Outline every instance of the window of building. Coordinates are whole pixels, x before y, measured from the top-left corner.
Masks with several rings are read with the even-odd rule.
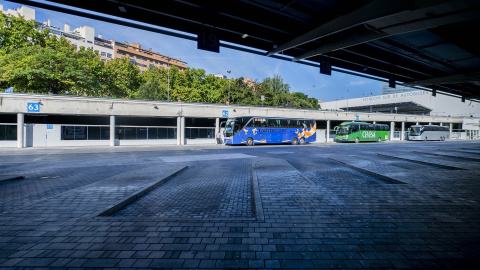
[[[126,56],[128,54],[122,51],[118,50],[117,50],[117,54],[124,55]]]
[[[110,126],[61,126],[61,140],[110,140]]]
[[[101,56],[104,57],[106,57],[106,52],[101,52]]]
[[[205,139],[214,138],[215,130],[215,128],[190,128],[186,127],[185,130],[185,138],[190,139]]]
[[[112,54],[111,53],[107,53],[107,58],[112,58]]]
[[[142,140],[163,139],[176,139],[176,128],[164,127],[147,127],[119,126],[121,127],[116,127],[115,132],[115,138],[121,140]]]
[[[130,61],[132,64],[136,64],[136,63],[134,59],[130,59]]]
[[[0,125],[0,141],[11,140],[17,140],[17,126],[16,124],[8,125],[9,124],[5,125],[4,124]]]

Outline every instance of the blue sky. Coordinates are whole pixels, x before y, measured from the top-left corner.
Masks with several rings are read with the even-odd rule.
[[[51,25],[63,29],[64,24],[68,23],[71,29],[86,25],[95,28],[95,35],[102,34],[103,38],[116,40],[121,42],[138,43],[145,49],[151,48],[155,52],[185,61],[189,67],[204,69],[207,74],[219,74],[228,75],[227,70],[231,71],[230,75],[234,78],[242,77],[251,78],[260,82],[265,78],[280,75],[290,87],[290,92],[303,92],[309,96],[326,101],[331,101],[350,98],[381,94],[381,82],[361,77],[333,71],[331,76],[321,75],[318,68],[292,62],[220,47],[220,53],[198,50],[196,42],[188,40],[109,23],[33,7],[35,9],[36,21],[41,22],[50,18]],[[0,0],[4,10],[17,8],[21,6],[17,3]]]

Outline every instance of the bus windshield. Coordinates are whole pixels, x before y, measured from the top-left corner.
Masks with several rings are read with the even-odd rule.
[[[409,135],[414,136],[419,136],[421,132],[421,128],[423,127],[412,127],[414,126],[410,127],[409,131]]]
[[[238,133],[241,130],[242,126],[239,122],[239,121],[235,119],[230,119],[232,120],[228,120],[225,125],[224,135],[225,137],[229,137],[234,135]]]
[[[349,134],[348,131],[349,133],[349,129],[347,125],[340,125],[338,129],[337,130],[337,134],[340,135],[345,135]]]

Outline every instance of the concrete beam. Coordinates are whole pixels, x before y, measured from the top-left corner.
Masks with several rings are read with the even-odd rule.
[[[427,122],[462,123],[464,118],[458,117],[446,117],[393,114],[346,112],[327,111],[294,109],[230,105],[185,103],[144,101],[78,97],[23,94],[16,94],[0,93],[3,101],[0,107],[0,113],[9,113],[13,114],[22,113],[29,113],[26,106],[27,102],[37,102],[41,99],[42,103],[40,114],[50,114],[112,116],[110,115],[123,116],[156,117],[174,117],[217,118],[222,117],[222,113],[225,109],[232,117],[239,116],[254,116],[300,118],[311,118],[321,121],[355,121],[358,114],[358,121],[376,122],[390,122],[407,117],[412,122]]]

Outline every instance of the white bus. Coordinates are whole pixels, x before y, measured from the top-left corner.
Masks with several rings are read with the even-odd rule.
[[[430,125],[412,125],[408,130],[408,135],[407,139],[410,140],[419,140],[423,141],[432,140],[438,140],[443,141],[450,138],[450,132],[449,128],[444,126]]]

